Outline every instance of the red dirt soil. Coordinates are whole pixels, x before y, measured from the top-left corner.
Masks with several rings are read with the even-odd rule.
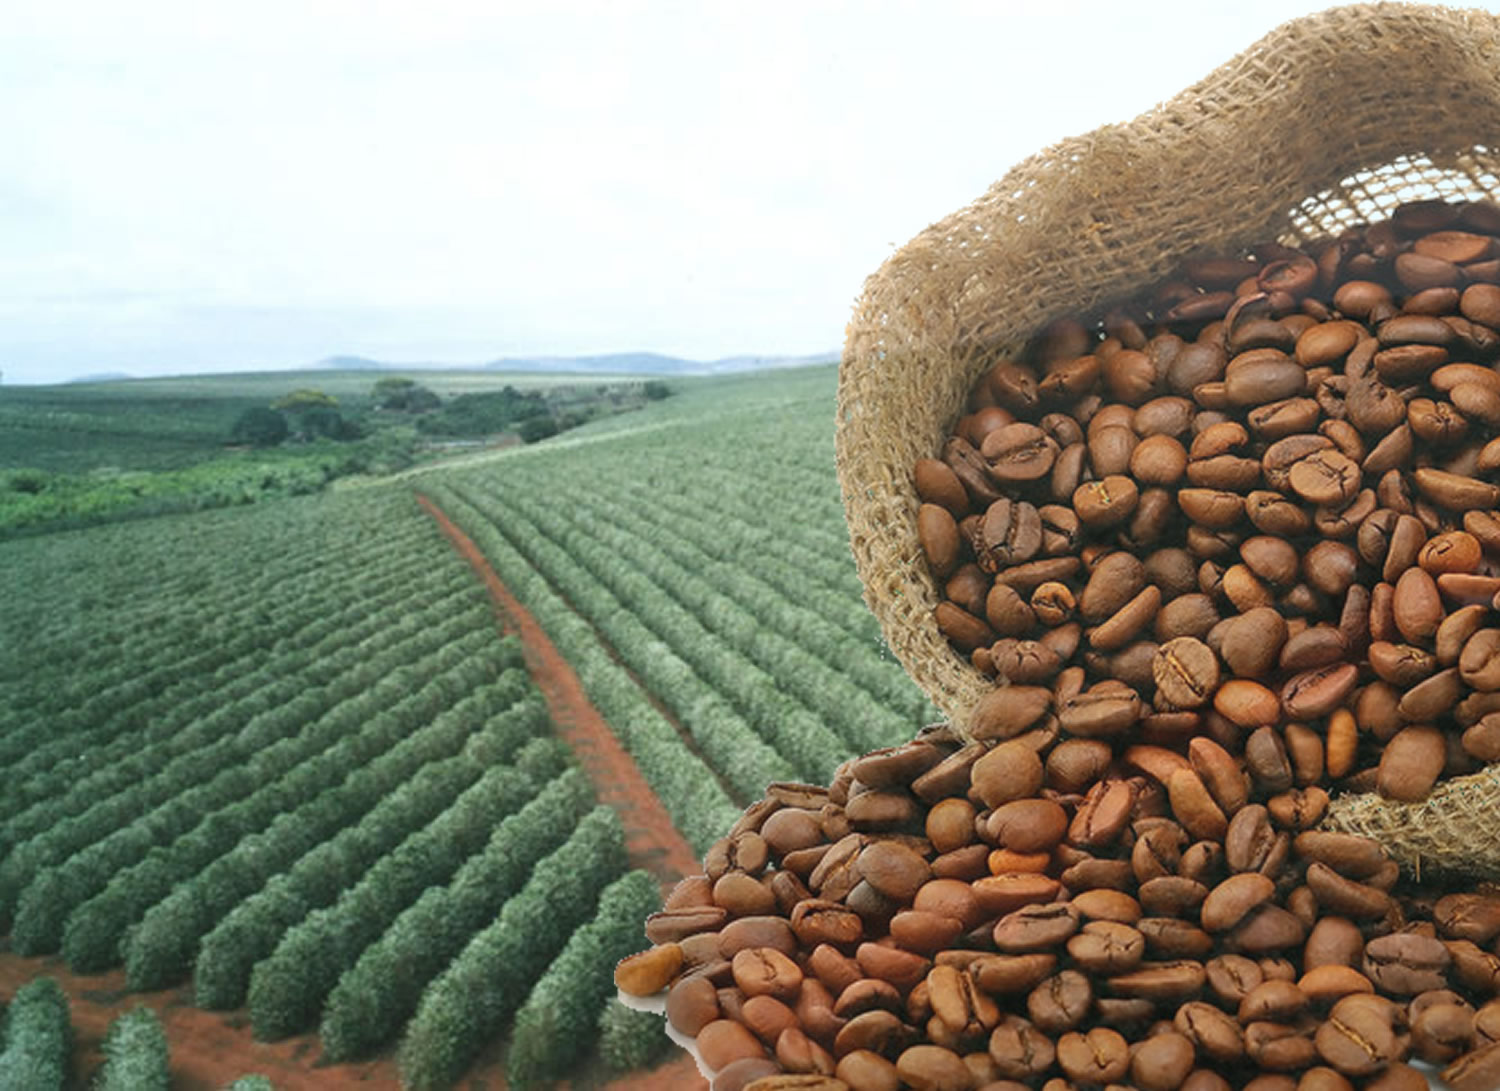
[[[278,1091],[380,1091],[401,1087],[393,1055],[361,1063],[314,1067],[321,1050],[315,1033],[271,1043],[254,1041],[246,1012],[214,1013],[192,1007],[190,985],[151,993],[128,993],[121,970],[93,976],[71,975],[60,958],[23,958],[0,951],[0,998],[8,1001],[21,986],[39,976],[53,976],[67,993],[76,1037],[75,1084],[83,1088],[104,1061],[99,1049],[111,1020],[133,1007],[148,1006],[159,1015],[169,1041],[173,1091],[216,1091],[242,1075],[257,1073],[268,1076]],[[664,887],[700,870],[697,860],[634,763],[585,694],[577,676],[529,612],[510,594],[473,542],[426,496],[417,498],[490,591],[503,629],[520,635],[529,672],[545,698],[560,737],[572,748],[600,800],[621,814],[630,864],[656,875]],[[707,1085],[691,1056],[680,1054],[658,1069],[611,1079],[594,1057],[570,1084],[577,1091],[706,1091]],[[457,1086],[467,1091],[505,1091],[500,1044],[495,1042]]]

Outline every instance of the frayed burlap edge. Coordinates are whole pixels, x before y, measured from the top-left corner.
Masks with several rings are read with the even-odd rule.
[[[1335,799],[1321,828],[1366,835],[1382,843],[1405,869],[1419,881],[1426,872],[1500,879],[1500,766],[1492,765],[1482,772],[1442,783],[1421,803],[1395,803],[1371,794],[1345,795]]]
[[[1176,97],[1135,119],[1061,142],[1018,164],[977,201],[920,233],[869,278],[849,324],[839,377],[835,456],[854,556],[866,595],[891,650],[961,732],[975,703],[993,687],[945,642],[932,619],[938,593],[918,546],[911,468],[918,458],[937,455],[977,377],[999,357],[1017,353],[1040,326],[1064,314],[1090,314],[1168,275],[1186,256],[1230,252],[1271,237],[1294,243],[1334,233],[1350,223],[1383,218],[1399,202],[1422,197],[1457,199],[1500,196],[1500,17],[1485,12],[1424,5],[1368,4],[1338,8],[1285,24]],[[1452,783],[1443,796],[1492,847],[1484,871],[1500,876],[1500,769]],[[1425,848],[1409,857],[1436,861],[1439,855]]]

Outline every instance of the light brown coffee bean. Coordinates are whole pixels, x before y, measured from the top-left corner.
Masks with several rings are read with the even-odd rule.
[[[1441,731],[1433,727],[1417,724],[1402,729],[1386,745],[1381,755],[1376,787],[1382,796],[1406,802],[1418,802],[1426,798],[1441,773],[1446,760],[1446,745]]]

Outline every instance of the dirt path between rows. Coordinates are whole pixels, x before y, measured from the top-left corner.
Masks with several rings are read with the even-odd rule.
[[[419,493],[417,499],[484,583],[496,605],[505,631],[519,634],[531,677],[545,697],[559,736],[570,746],[594,787],[599,800],[617,810],[625,827],[627,852],[632,866],[650,871],[666,884],[701,870],[692,849],[672,824],[670,817],[598,710],[590,703],[575,672],[557,650],[539,624],[505,586],[474,542],[429,498]]]
[[[529,611],[512,595],[474,542],[428,497],[419,493],[416,498],[488,588],[505,632],[519,635],[529,673],[546,700],[559,736],[570,746],[595,789],[598,799],[619,812],[626,835],[627,853],[632,866],[648,870],[662,882],[664,891],[681,877],[701,872],[698,860],[643,777],[639,769],[597,709],[590,703],[577,675]],[[708,1085],[691,1056],[680,1055],[660,1068],[607,1081],[603,1091],[707,1091]],[[573,1081],[576,1088],[599,1087],[601,1076],[586,1072]],[[597,1061],[589,1066],[598,1071]]]

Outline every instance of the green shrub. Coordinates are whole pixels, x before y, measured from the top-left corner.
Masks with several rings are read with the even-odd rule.
[[[168,1044],[160,1021],[150,1009],[137,1007],[119,1016],[111,1022],[102,1047],[106,1059],[94,1091],[167,1091],[170,1085]]]
[[[602,893],[595,918],[572,935],[563,950],[532,990],[514,1020],[511,1044],[505,1064],[509,1086],[520,1089],[560,1078],[578,1060],[581,1044],[587,1041],[614,991],[613,968],[618,961],[647,947],[642,927],[646,917],[661,907],[657,883],[648,873],[636,870],[619,879]]]
[[[3,1049],[0,1053],[0,1091],[60,1091],[67,1079],[71,1068],[72,1033],[68,1001],[57,980],[42,976],[29,982],[17,991],[6,1013]]]
[[[474,937],[449,967],[424,993],[402,1044],[399,1059],[404,1080],[413,1089],[447,1088],[460,1077],[487,1043],[502,1031],[507,1019],[523,1001],[530,984],[542,974],[573,932],[591,918],[600,892],[625,869],[624,838],[618,814],[602,805],[585,818],[566,845],[540,862],[522,890],[506,902],[496,922]]]
[[[518,809],[537,792],[533,780],[513,767],[496,767],[462,797],[460,801],[422,831],[406,839],[397,849],[380,860],[356,886],[345,892],[333,906],[316,911],[284,936],[271,957],[259,963],[252,971],[248,999],[255,1038],[271,1041],[306,1029],[316,1022],[329,992],[360,956],[428,886],[447,882],[468,857],[480,849],[502,818]],[[536,740],[517,757],[518,765],[531,747],[551,742],[558,764],[552,773],[560,772],[562,759],[554,740]]]
[[[593,793],[583,772],[575,767],[553,781],[519,811],[503,820],[482,852],[470,859],[446,886],[429,888],[341,978],[327,1002],[320,1030],[326,1058],[337,1062],[366,1055],[395,1037],[418,1004],[423,988],[449,964],[476,932],[492,921],[510,896],[522,887],[537,862],[560,847],[594,803]]]
[[[666,1033],[664,1018],[660,1014],[628,1007],[613,998],[607,1001],[599,1022],[599,1052],[610,1070],[617,1073],[636,1071],[652,1067],[670,1052],[673,1043]]]

